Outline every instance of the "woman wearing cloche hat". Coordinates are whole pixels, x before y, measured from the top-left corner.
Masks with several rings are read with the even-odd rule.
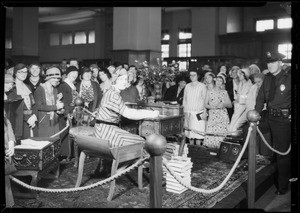
[[[23,99],[22,104],[19,105],[19,107],[16,112],[17,114],[16,119],[20,118],[24,121],[22,125],[19,121],[16,121],[17,125],[21,125],[23,129],[21,135],[22,133],[21,139],[26,139],[33,136],[37,136],[37,131],[36,124],[37,120],[36,113],[37,113],[34,98],[29,86],[26,84],[24,82],[28,74],[28,69],[26,65],[21,63],[19,63],[14,66],[13,76],[15,80],[16,87],[12,89],[10,93],[8,95],[8,99]]]
[[[56,67],[51,67],[46,70],[46,74],[45,83],[41,83],[37,88],[34,95],[38,112],[38,131],[39,137],[48,137],[55,134],[55,133],[59,132],[59,118],[58,114],[61,114],[63,109],[64,105],[61,100],[62,94],[58,94],[57,87],[59,85],[61,78],[61,71]]]
[[[68,66],[65,72],[66,76],[66,77],[62,83],[58,86],[58,92],[63,94],[62,102],[64,103],[64,112],[63,114],[59,116],[60,129],[63,129],[66,125],[67,120],[72,114],[75,107],[75,105],[74,101],[79,95],[76,89],[75,83],[79,73],[79,69],[77,67],[73,66]],[[70,151],[69,149],[68,142],[68,137],[67,137],[62,141],[62,145],[61,154],[63,156],[68,156]]]
[[[229,127],[229,131],[235,131],[239,129],[243,123],[239,122],[239,118],[246,109],[246,104],[247,96],[253,84],[249,78],[250,76],[250,70],[247,68],[243,68],[239,70],[238,71],[238,76],[240,81],[238,86],[237,93],[237,99],[235,99],[234,104],[234,113],[231,119],[230,125]]]

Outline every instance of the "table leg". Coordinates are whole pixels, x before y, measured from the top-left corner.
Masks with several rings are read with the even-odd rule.
[[[33,173],[32,171],[31,178],[32,176],[31,184],[29,185],[33,186],[37,186],[38,171],[34,171]],[[37,197],[37,192],[36,191],[32,191],[33,196],[36,197]]]

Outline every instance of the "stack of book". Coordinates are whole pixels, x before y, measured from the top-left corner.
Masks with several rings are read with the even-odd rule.
[[[178,156],[179,149],[180,145],[176,143],[167,143],[167,147],[165,152],[163,156],[163,157],[169,161],[174,157]],[[188,153],[188,148],[186,144],[185,145],[183,151],[182,157],[188,158],[187,157]],[[163,178],[165,178],[167,171],[165,167],[163,167]]]
[[[167,143],[167,147],[165,152],[163,156],[163,157],[167,159],[168,161],[172,159],[173,156],[178,156],[179,149],[180,145],[176,143]],[[183,151],[182,157],[187,157],[188,151],[187,145],[185,144]]]
[[[172,157],[172,159],[167,164],[177,175],[178,176],[182,178],[183,182],[190,186],[191,184],[191,171],[193,164],[191,161],[191,158],[179,156],[175,156],[177,157]],[[166,180],[166,190],[169,192],[180,194],[187,190],[187,188],[183,186],[168,172],[167,171]]]

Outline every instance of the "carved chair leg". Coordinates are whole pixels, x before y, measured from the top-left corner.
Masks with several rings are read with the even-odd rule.
[[[71,137],[68,137],[68,141],[69,149],[68,155],[66,159],[68,163],[71,159],[72,155],[72,145],[73,141]]]
[[[115,184],[116,180],[115,180],[111,181],[111,183],[109,193],[107,200],[110,201],[112,200],[113,195],[115,187]],[[111,171],[111,176],[115,174],[117,170],[119,162],[119,161],[118,157],[117,159],[114,159],[112,164]]]
[[[143,189],[142,174],[143,168],[141,164],[139,167],[138,165],[138,187],[140,190]]]
[[[76,167],[78,167],[78,162],[79,160],[78,157],[79,159],[78,155],[79,155],[78,151],[79,151],[77,142],[75,141],[77,140],[73,140],[74,142],[74,156],[75,160],[74,167],[78,168]]]
[[[80,157],[78,171],[78,175],[75,187],[79,187],[81,183],[82,179],[83,172],[84,162],[86,157],[86,153],[85,152],[81,152]]]

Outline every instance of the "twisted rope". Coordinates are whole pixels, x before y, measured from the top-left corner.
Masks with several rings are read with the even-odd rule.
[[[10,179],[15,182],[28,189],[36,191],[40,191],[50,193],[66,193],[73,192],[82,191],[94,188],[110,182],[114,180],[124,174],[137,167],[143,162],[149,158],[149,156],[142,158],[127,168],[120,172],[106,179],[90,185],[88,186],[79,187],[75,188],[59,189],[49,189],[33,186],[27,184],[10,175]]]
[[[60,135],[62,133],[68,128],[69,128],[70,124],[69,120],[67,120],[66,124],[66,128],[65,126],[62,130],[51,136],[49,137],[52,138],[53,138]]]
[[[261,137],[261,138],[267,147],[272,151],[280,155],[286,155],[290,153],[291,149],[291,143],[287,151],[285,152],[280,152],[271,147],[265,139],[263,135],[257,126],[257,130],[259,134]]]
[[[232,175],[239,163],[242,157],[249,142],[251,131],[252,133],[252,128],[253,124],[251,123],[249,128],[248,129],[248,133],[246,139],[246,140],[240,153],[237,159],[232,168],[226,177],[221,184],[217,187],[216,188],[207,190],[208,189],[203,189],[188,185],[188,184],[184,182],[182,178],[175,173],[167,164],[167,161],[164,157],[163,160],[163,164],[172,176],[183,186],[191,190],[196,192],[201,193],[209,194],[214,193],[222,189],[225,185],[229,179]]]
[[[200,131],[193,129],[189,129],[191,128],[184,127],[184,130],[191,131],[198,134],[203,135],[211,135],[220,136],[235,135],[236,133],[240,133],[242,131],[240,130],[233,131],[223,132],[208,132]]]

